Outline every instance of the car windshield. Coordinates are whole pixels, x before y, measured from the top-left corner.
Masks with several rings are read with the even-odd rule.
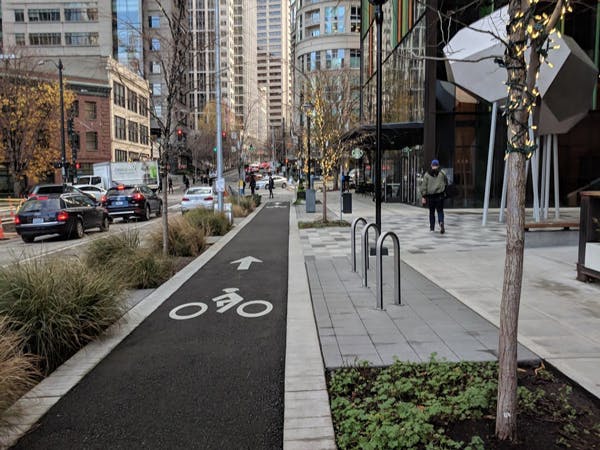
[[[109,196],[129,195],[135,192],[135,188],[133,187],[125,187],[120,189],[118,188],[112,188],[108,190],[107,195],[108,196]]]
[[[36,191],[37,194],[43,194],[58,193],[62,193],[65,189],[62,185],[58,185],[56,186],[39,186]]]
[[[207,194],[211,194],[213,190],[209,187],[199,187],[197,188],[192,188],[187,191],[186,194],[191,195]]]
[[[58,198],[50,198],[46,199],[31,199],[25,202],[18,213],[36,212],[40,212],[53,211],[61,209],[61,200]]]

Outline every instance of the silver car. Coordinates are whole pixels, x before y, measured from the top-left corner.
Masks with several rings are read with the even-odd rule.
[[[91,195],[95,198],[97,202],[101,202],[103,197],[106,195],[107,191],[101,187],[99,187],[95,185],[74,185],[74,187],[76,187],[83,192],[87,194]]]
[[[209,186],[196,186],[190,188],[185,192],[181,202],[181,211],[184,213],[192,209],[199,208],[213,209],[214,198],[213,189]]]

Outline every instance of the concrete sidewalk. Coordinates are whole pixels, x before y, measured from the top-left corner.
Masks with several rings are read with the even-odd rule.
[[[487,227],[481,227],[481,213],[446,210],[446,234],[429,232],[427,210],[402,204],[382,204],[383,231],[392,230],[398,234],[401,244],[403,295],[407,306],[395,307],[388,291],[385,312],[374,311],[374,292],[360,287],[360,277],[350,271],[350,241],[348,228],[301,229],[301,237],[326,366],[333,367],[350,363],[355,358],[368,360],[375,364],[388,364],[395,353],[402,359],[424,359],[429,351],[442,350],[437,353],[450,359],[495,359],[497,343],[496,337],[502,288],[505,250],[505,226],[497,222],[497,210],[490,213]],[[575,278],[576,247],[572,232],[535,231],[527,233],[525,255],[523,290],[520,313],[519,341],[532,352],[553,365],[593,394],[600,398],[600,381],[597,375],[600,365],[600,285],[578,282]],[[360,215],[370,221],[374,219],[374,204],[368,196],[353,195],[353,214],[342,217],[349,221]],[[296,206],[299,220],[313,220],[321,215],[320,204],[315,214],[305,214],[304,205]],[[339,209],[339,193],[328,193],[328,206]],[[533,355],[521,348],[520,358],[529,359]],[[577,218],[577,210],[568,210],[562,215]],[[418,329],[426,329],[424,336],[412,335]],[[414,320],[422,320],[421,327],[414,326]],[[392,344],[387,333],[397,337]],[[339,213],[329,210],[332,219]],[[388,273],[384,279],[392,280]],[[374,273],[368,277],[374,281]]]

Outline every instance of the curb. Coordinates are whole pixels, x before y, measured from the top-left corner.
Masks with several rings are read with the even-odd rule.
[[[98,338],[85,346],[22,397],[5,412],[4,418],[9,425],[6,435],[0,436],[0,449],[5,449],[13,445],[38,422],[40,418],[101,361],[184,283],[206,264],[246,226],[267,203],[261,203],[257,209],[248,216],[235,228],[220,239],[216,243],[146,297],[124,315]]]
[[[283,450],[301,450],[336,449],[335,438],[325,379],[325,373],[315,321],[304,259],[297,224],[297,217],[294,205],[290,209],[288,279],[288,292],[285,375],[284,415]]]

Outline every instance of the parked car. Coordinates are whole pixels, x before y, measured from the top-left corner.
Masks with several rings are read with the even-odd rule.
[[[94,197],[97,202],[101,202],[103,196],[105,196],[107,192],[104,188],[94,185],[73,185],[81,191],[85,193]]]
[[[15,215],[15,225],[16,231],[25,243],[32,243],[36,237],[44,235],[58,234],[64,237],[72,237],[79,238],[83,237],[85,230],[92,228],[98,228],[102,231],[107,231],[109,227],[109,217],[106,209],[82,193],[73,192],[58,194],[54,193],[34,196],[25,201]]]
[[[192,209],[201,208],[213,209],[214,195],[212,188],[209,186],[196,186],[190,188],[185,192],[181,202],[181,210],[182,214]]]
[[[72,185],[66,184],[39,184],[34,186],[28,196],[29,197],[40,195],[56,194],[69,193],[84,193],[76,187]],[[94,198],[91,195],[90,198]]]
[[[277,188],[286,188],[288,183],[287,179],[284,177],[276,175],[272,177],[274,181],[274,187]],[[257,189],[268,189],[268,186],[269,180],[268,176],[265,176],[264,178],[259,181],[257,181]]]
[[[159,217],[162,215],[162,201],[156,193],[151,188],[146,185],[119,185],[108,190],[102,201],[103,204],[106,208],[111,219],[117,218],[121,218],[125,221],[132,217],[136,217],[148,221],[152,213]]]

